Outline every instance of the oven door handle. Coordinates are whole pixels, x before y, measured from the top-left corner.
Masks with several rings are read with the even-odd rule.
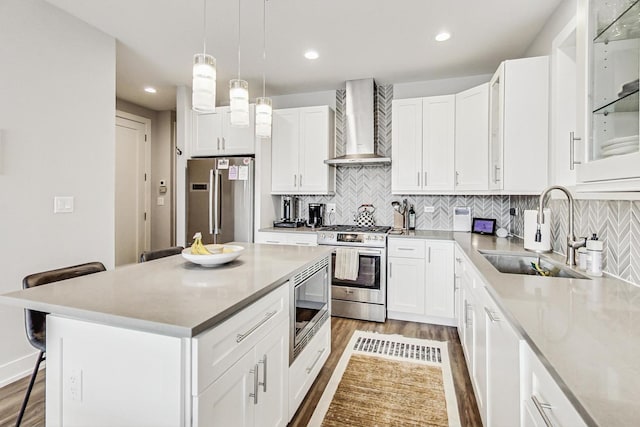
[[[368,250],[366,250],[358,249],[358,254],[361,255],[373,255],[380,256],[382,255],[382,251]]]

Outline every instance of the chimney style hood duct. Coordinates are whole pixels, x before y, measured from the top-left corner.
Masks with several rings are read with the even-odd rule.
[[[375,134],[376,128],[374,105],[375,101],[375,83],[373,78],[348,81],[346,83],[346,104],[345,108],[346,122],[346,155],[325,161],[326,164],[338,166],[381,165],[390,164],[392,160],[388,157],[383,157],[376,154]]]

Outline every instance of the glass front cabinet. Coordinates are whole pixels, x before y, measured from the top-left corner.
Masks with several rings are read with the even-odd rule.
[[[583,154],[582,158],[574,158],[576,165],[578,188],[597,191],[640,191],[639,111],[638,80],[640,73],[640,0],[580,0],[578,4],[578,43],[585,43],[577,52],[582,54],[584,76],[578,76],[578,85],[583,84],[582,89],[586,96],[578,98],[581,119],[578,124],[581,130],[572,145],[584,144],[584,150],[574,150]]]

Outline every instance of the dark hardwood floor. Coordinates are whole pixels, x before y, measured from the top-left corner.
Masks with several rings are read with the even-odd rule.
[[[15,426],[16,420],[30,379],[30,375],[18,381],[8,385],[0,389],[0,426],[3,427]],[[22,420],[21,427],[41,427],[45,425],[45,369],[40,369],[30,397],[29,402]]]
[[[456,329],[449,327],[392,320],[388,320],[384,323],[375,323],[335,317],[332,320],[332,353],[289,426],[302,427],[306,426],[354,330],[373,331],[388,334],[399,334],[409,337],[444,341],[448,341],[449,352],[461,423],[464,427],[482,426],[474,394]],[[28,377],[0,389],[0,427],[14,426],[29,379]],[[44,400],[45,392],[45,377],[43,368],[38,375],[23,421],[22,426],[27,427],[44,426],[45,408]]]
[[[332,317],[332,346],[331,353],[325,365],[321,370],[311,389],[289,425],[291,427],[303,427],[307,425],[334,370],[354,330],[373,331],[386,334],[398,334],[408,337],[448,342],[449,353],[461,425],[467,427],[482,425],[460,341],[456,329],[451,327],[393,320],[388,320],[384,323],[378,323]]]

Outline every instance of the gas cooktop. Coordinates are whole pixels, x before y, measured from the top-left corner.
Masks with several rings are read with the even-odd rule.
[[[386,237],[391,228],[388,226],[378,226],[364,227],[352,225],[336,225],[324,227],[318,230],[318,244],[323,245],[361,246],[368,247],[378,247],[382,248],[386,247]]]
[[[336,232],[357,233],[387,233],[392,228],[388,226],[375,226],[367,227],[352,225],[334,225],[332,226],[326,226],[319,229],[319,231],[332,231]]]

